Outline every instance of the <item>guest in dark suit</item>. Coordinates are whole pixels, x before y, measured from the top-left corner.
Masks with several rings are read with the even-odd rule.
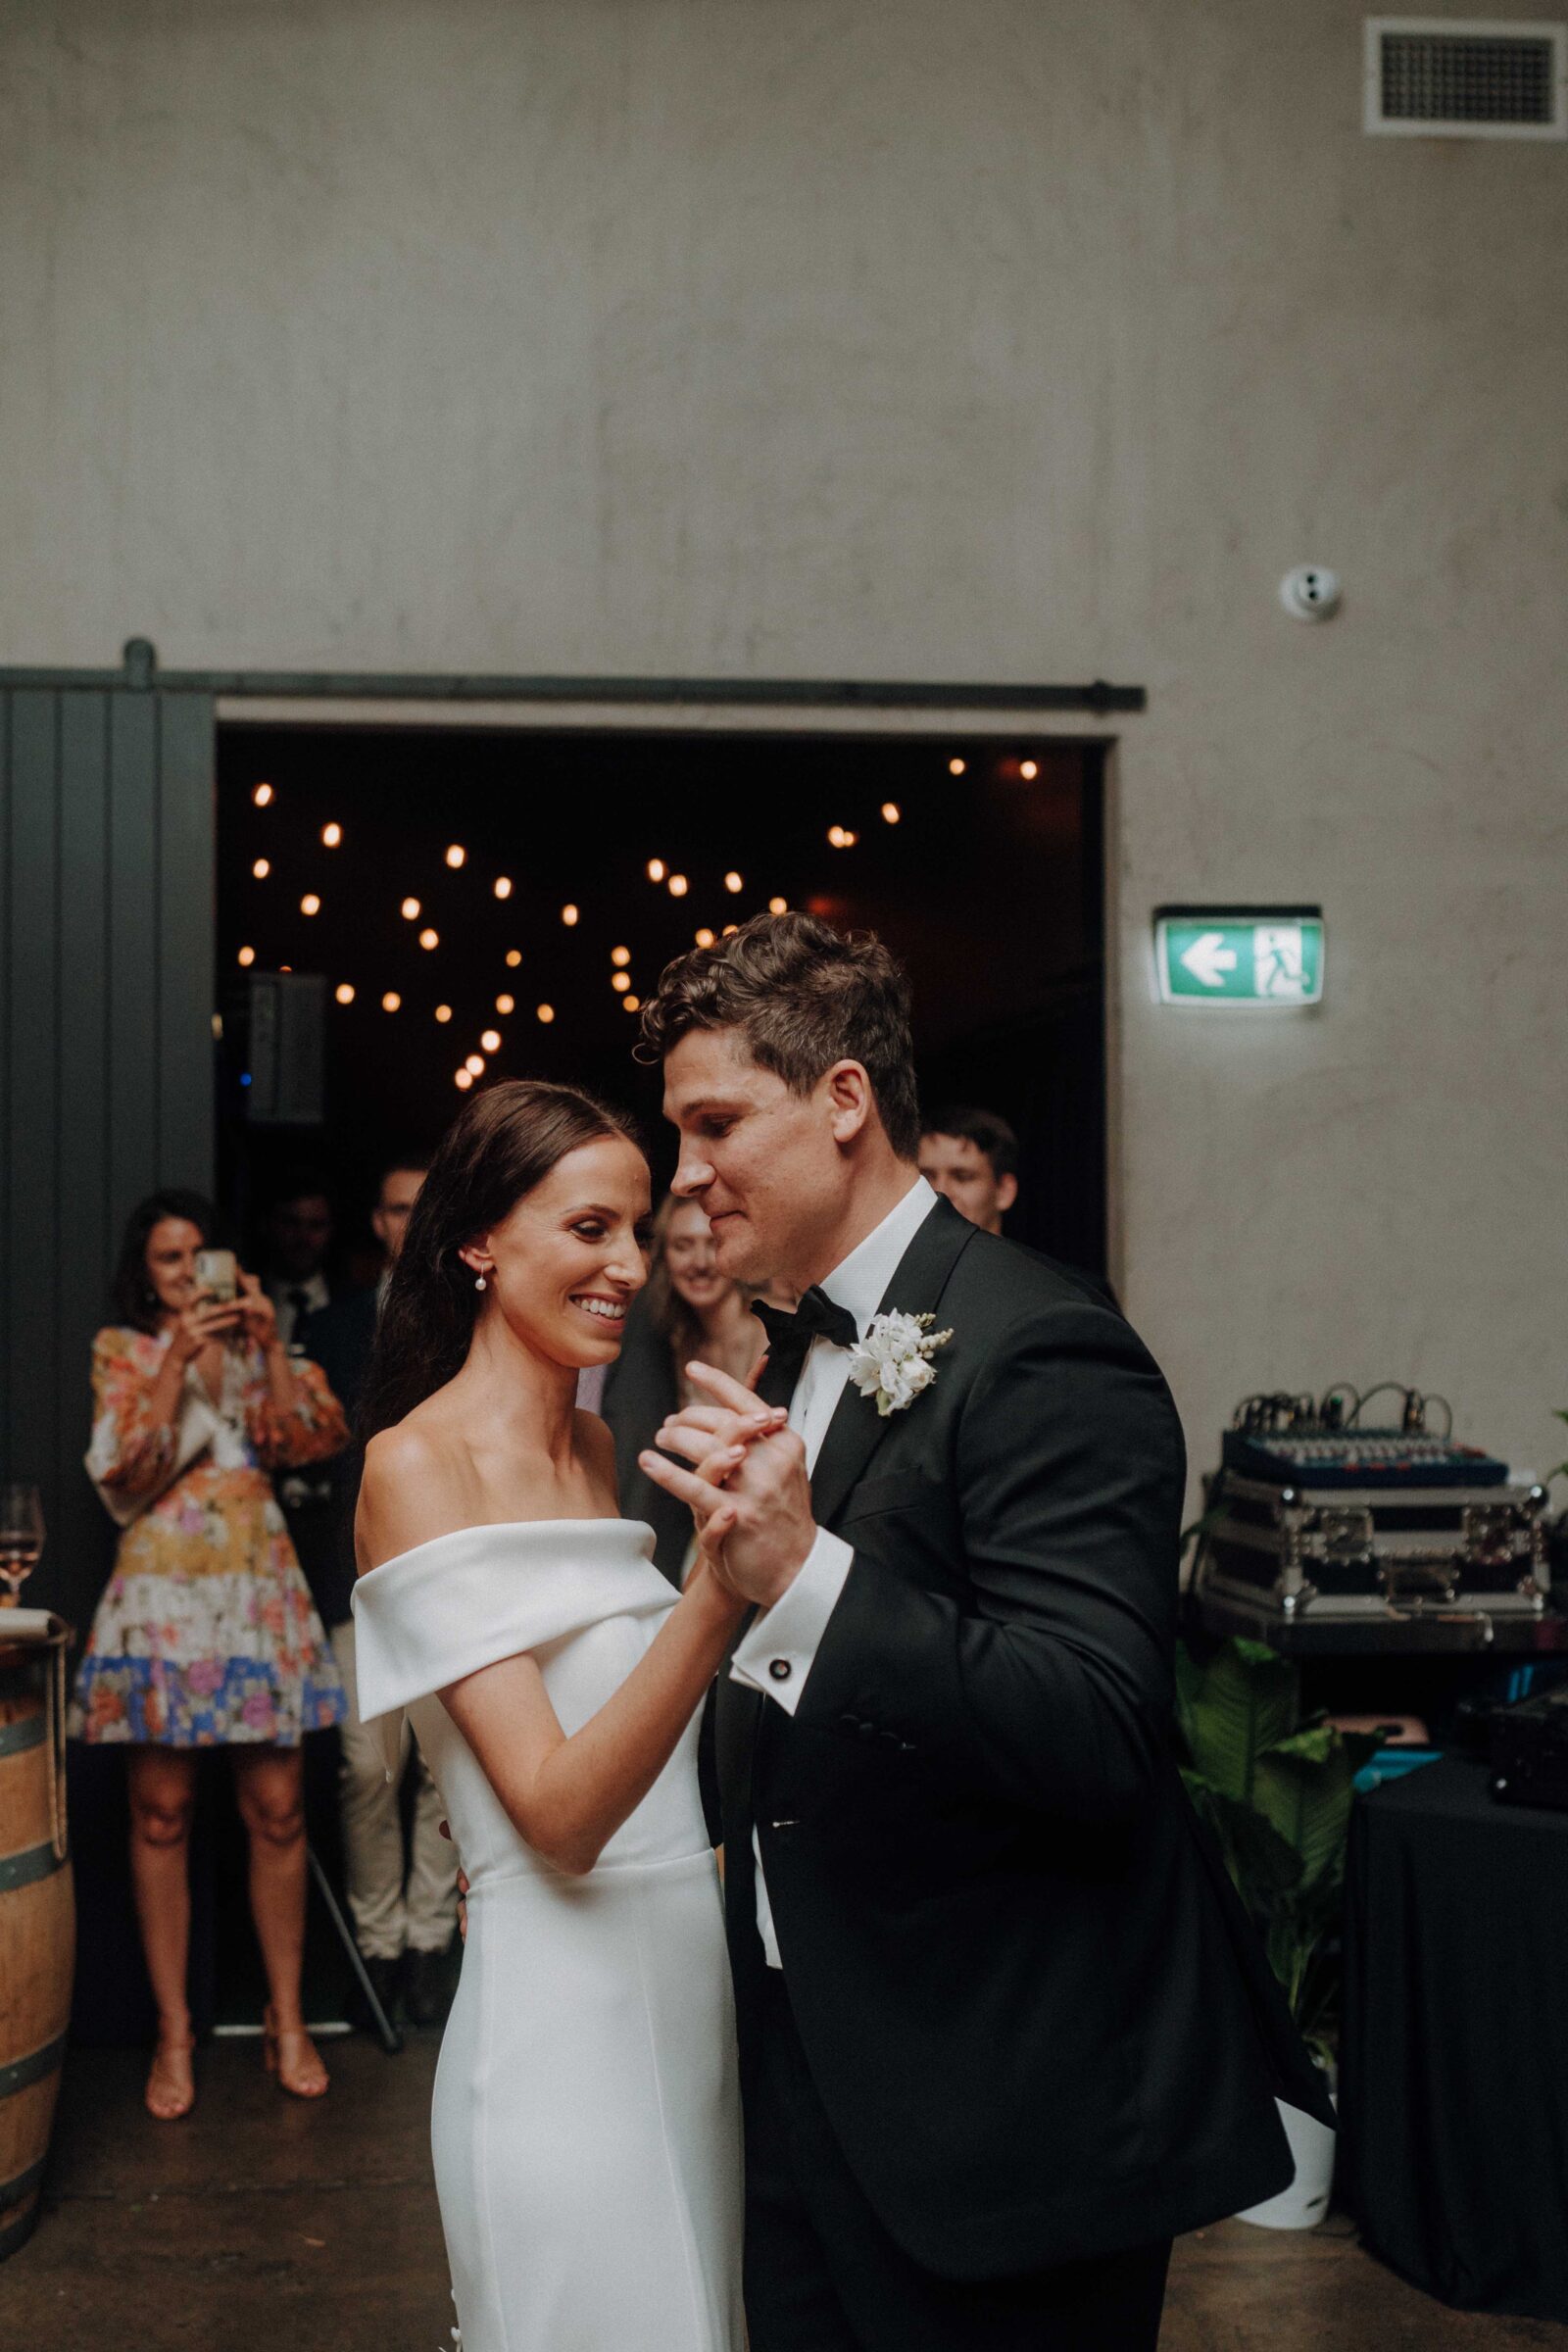
[[[1184,1443],[1166,1384],[1130,1326],[1065,1271],[968,1223],[921,1179],[906,982],[880,943],[793,914],[760,919],[669,967],[644,1017],[644,1050],[664,1059],[665,1106],[682,1139],[674,1190],[709,1213],[721,1271],[740,1281],[776,1267],[803,1295],[797,1315],[774,1315],[760,1399],[789,1405],[789,1428],[758,1431],[756,1399],[715,1371],[697,1376],[709,1402],[675,1416],[643,1467],[705,1521],[716,1494],[684,1466],[747,1444],[722,1492],[738,1519],[722,1549],[725,1576],[758,1606],[718,1693],[718,1746],[748,2144],[747,2311],[755,2352],[1153,2352],[1171,2236],[1267,2197],[1293,2174],[1275,2097],[1332,2119],[1255,1937],[1188,1802],[1173,1754],[1171,1698]]]
[[[379,1747],[359,1721],[356,1683],[355,1631],[349,1603],[356,1580],[352,1528],[363,1467],[363,1447],[357,1442],[332,1464],[330,1574],[318,1579],[317,1595],[350,1701],[351,1717],[343,1726],[339,1792],[349,1901],[357,1941],[383,2007],[391,2011],[400,1998],[411,2023],[436,2023],[450,2002],[450,1978],[443,1964],[456,1921],[456,1861],[452,1844],[441,1836],[442,1803],[421,1758],[412,1757],[416,1779],[411,1842],[406,1868],[399,1787],[388,1782]],[[347,1294],[309,1318],[303,1329],[306,1351],[324,1369],[353,1425],[367,1375],[385,1279],[374,1288]],[[370,1221],[390,1264],[398,1254],[410,1212],[424,1177],[423,1163],[402,1159],[383,1169]],[[405,1732],[405,1760],[412,1743]]]

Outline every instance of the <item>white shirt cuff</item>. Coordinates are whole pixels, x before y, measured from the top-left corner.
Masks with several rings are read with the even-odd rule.
[[[854,1561],[853,1546],[826,1530],[819,1530],[809,1554],[786,1592],[756,1620],[734,1652],[730,1666],[731,1679],[773,1699],[791,1716],[796,1711],[818,1647]]]

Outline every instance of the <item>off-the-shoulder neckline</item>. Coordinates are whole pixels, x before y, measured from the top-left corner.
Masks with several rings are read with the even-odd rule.
[[[556,1518],[503,1522],[482,1522],[450,1531],[395,1555],[357,1576],[356,1589],[363,1587],[392,1567],[401,1566],[422,1554],[465,1538],[480,1535],[533,1533],[549,1530],[598,1528],[636,1531],[651,1538],[657,1533],[649,1522],[617,1516]]]

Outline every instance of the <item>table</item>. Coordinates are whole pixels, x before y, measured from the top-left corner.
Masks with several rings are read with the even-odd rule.
[[[1371,2250],[1411,2282],[1456,2307],[1568,2323],[1568,1815],[1505,1806],[1491,1798],[1484,1765],[1451,1756],[1376,1789],[1356,1803],[1348,1853],[1341,2114],[1341,2186]]]

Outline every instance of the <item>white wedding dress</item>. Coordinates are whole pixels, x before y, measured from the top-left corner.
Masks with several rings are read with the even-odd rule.
[[[379,1716],[390,1764],[405,1709],[441,1793],[469,1885],[467,1947],[437,2068],[431,2126],[435,2172],[464,2352],[741,2352],[742,2161],[731,1992],[716,1873],[698,1795],[696,1718],[663,1773],[584,1878],[558,1872],[519,1837],[435,1691],[466,1674],[512,1655],[532,1652],[568,1737],[600,1709],[643,1655],[678,1595],[652,1564],[653,1532],[641,1522],[610,1520],[483,1525],[429,1542],[361,1577],[354,1595],[360,1707],[367,1722]]]

